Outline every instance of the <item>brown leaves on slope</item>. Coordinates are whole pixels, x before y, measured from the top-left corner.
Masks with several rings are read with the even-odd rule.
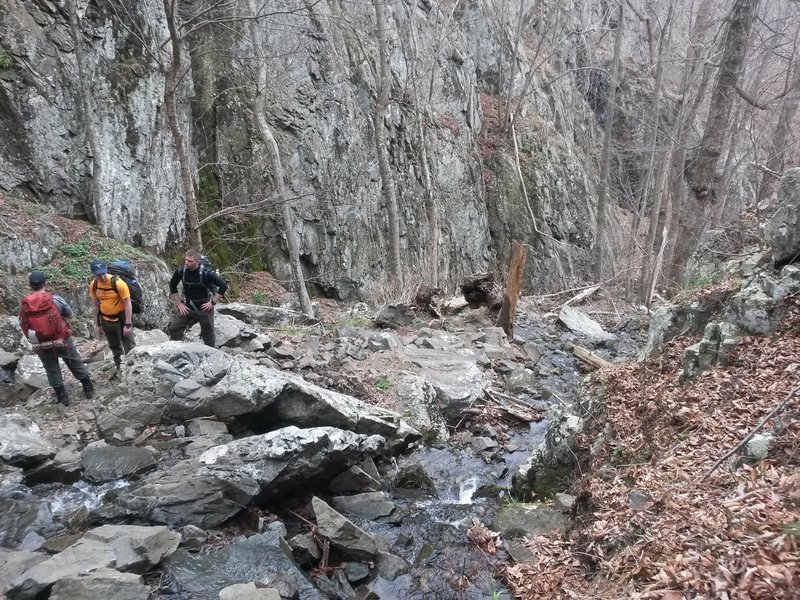
[[[544,536],[527,541],[538,561],[506,567],[505,576],[518,598],[740,598],[775,599],[800,597],[800,404],[796,397],[763,428],[775,434],[767,460],[752,464],[730,464],[741,455],[737,454],[704,479],[716,460],[738,444],[800,381],[800,302],[795,298],[779,331],[771,338],[746,338],[731,356],[730,366],[705,373],[684,386],[677,385],[682,353],[690,340],[673,340],[660,364],[623,365],[604,370],[599,377],[607,392],[604,413],[596,422],[594,434],[584,436],[583,455],[605,426],[610,432],[600,452],[588,458],[591,473],[581,483],[581,491],[590,493],[595,512],[566,539]]]

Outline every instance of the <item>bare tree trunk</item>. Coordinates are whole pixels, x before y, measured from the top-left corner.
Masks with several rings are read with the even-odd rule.
[[[198,251],[202,250],[203,244],[193,177],[190,162],[186,140],[177,118],[177,105],[176,94],[180,78],[180,71],[182,63],[181,39],[178,29],[177,0],[163,0],[171,46],[171,59],[166,70],[165,77],[164,105],[166,119],[172,134],[178,156],[180,171],[180,176],[186,200],[186,209],[187,223],[191,245]]]
[[[594,243],[596,273],[601,277],[605,274],[605,270],[613,257],[613,250],[607,234],[609,225],[608,212],[608,200],[609,176],[612,140],[612,133],[616,109],[616,94],[620,69],[620,59],[623,33],[624,3],[620,1],[617,16],[617,23],[615,45],[610,77],[609,95],[607,101],[608,110],[604,130],[604,143],[601,161],[600,183],[598,193],[596,233]]]
[[[92,177],[91,181],[92,197],[92,210],[87,210],[90,216],[103,234],[108,236],[108,227],[103,217],[102,204],[102,187],[103,165],[99,144],[94,125],[94,114],[92,98],[89,90],[85,56],[83,50],[83,38],[75,4],[75,0],[66,0],[66,6],[69,16],[70,32],[74,43],[78,73],[78,84],[80,104],[87,143],[92,156]]]
[[[757,204],[761,204],[767,197],[773,193],[778,180],[784,169],[785,163],[786,142],[789,135],[791,125],[797,112],[800,99],[800,65],[795,62],[794,71],[794,81],[788,89],[782,105],[766,164],[768,171],[763,171],[757,194]]]
[[[526,11],[527,11],[527,1],[521,0],[518,9],[519,10],[516,30],[513,42],[514,45],[511,57],[511,70],[507,87],[504,111],[503,110],[502,130],[506,131],[510,125],[511,109],[514,86],[514,81],[517,77],[519,54],[519,45],[521,41]]]
[[[503,328],[506,334],[509,339],[513,338],[513,322],[517,304],[520,293],[523,273],[527,255],[527,245],[520,242],[512,242],[511,251],[504,295],[501,308],[495,326]]]
[[[715,181],[718,160],[722,152],[722,146],[726,138],[731,111],[736,94],[736,88],[746,52],[749,35],[759,0],[736,0],[731,13],[719,70],[711,98],[709,111],[695,163],[687,173],[687,180],[696,200],[706,205],[714,204],[716,196]]]
[[[285,176],[279,149],[273,133],[264,115],[265,101],[265,93],[267,85],[267,66],[262,50],[262,37],[257,20],[250,20],[250,31],[256,63],[255,67],[257,75],[255,93],[252,104],[253,115],[257,130],[269,156],[277,192],[277,201],[282,220],[293,277],[295,290],[302,313],[310,317],[314,316],[313,310],[306,286],[300,257],[299,244],[295,230],[293,214],[287,198]],[[255,0],[247,0],[251,14],[256,15],[257,9]]]
[[[381,177],[383,198],[386,205],[388,221],[388,266],[390,281],[400,290],[403,286],[403,275],[400,254],[400,238],[399,209],[389,163],[388,151],[386,144],[384,121],[384,114],[389,102],[391,83],[389,76],[383,0],[373,0],[376,19],[376,35],[379,55],[376,73],[376,100],[373,118],[374,123],[376,148],[378,158],[379,170]]]
[[[692,189],[695,202],[690,204],[684,193],[673,189],[673,201],[675,225],[672,249],[666,260],[668,285],[671,290],[678,288],[683,282],[686,265],[700,240],[711,212],[708,205],[713,202],[715,195],[712,184],[716,173],[717,161],[721,152],[721,142],[716,141],[719,136],[724,140],[735,89],[747,44],[747,39],[758,0],[736,0],[729,22],[722,59],[711,101],[711,107],[695,164],[678,165],[675,173],[682,173]],[[682,125],[678,148],[687,148],[691,116],[698,110],[708,79],[708,71],[705,71],[692,106],[688,108],[682,107]],[[693,33],[694,39],[702,40],[710,24],[710,0],[703,0],[699,7]],[[704,64],[695,48],[687,50],[687,61],[684,96],[688,96],[688,88]],[[748,21],[744,29],[742,18]],[[683,106],[689,98],[684,98]]]
[[[426,132],[427,128],[425,122],[427,111],[421,103],[416,74],[420,73],[416,62],[414,68],[415,75],[412,85],[414,97],[418,144],[419,144],[419,158],[421,165],[423,190],[425,207],[429,230],[427,247],[428,261],[428,282],[433,287],[437,287],[439,278],[438,265],[439,227],[439,212],[433,192],[433,186],[427,150],[428,145]],[[411,32],[414,53],[415,57],[419,55],[416,34],[412,28]]]

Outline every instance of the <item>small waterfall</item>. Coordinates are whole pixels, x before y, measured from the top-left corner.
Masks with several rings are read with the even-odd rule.
[[[81,480],[68,487],[62,487],[49,497],[52,512],[54,516],[61,516],[69,514],[82,507],[92,510],[100,506],[105,495],[109,491],[129,486],[127,481],[121,480],[95,485]]]

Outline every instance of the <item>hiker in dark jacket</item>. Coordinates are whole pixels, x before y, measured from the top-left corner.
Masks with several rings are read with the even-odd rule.
[[[202,254],[195,250],[188,250],[185,255],[184,265],[175,270],[170,281],[170,297],[178,312],[171,321],[168,327],[168,333],[171,340],[182,340],[187,329],[196,323],[200,323],[201,337],[207,346],[215,347],[214,310],[217,301],[227,292],[228,284],[214,272],[201,263]],[[182,297],[178,292],[178,283],[182,284]]]
[[[86,399],[92,398],[94,394],[94,387],[88,370],[74,345],[68,321],[73,315],[71,307],[60,295],[52,294],[45,290],[46,277],[44,273],[37,271],[30,274],[29,282],[32,292],[22,300],[19,318],[21,329],[28,340],[32,345],[43,365],[48,382],[54,389],[58,402],[68,406],[69,400],[58,359],[62,359],[72,373],[81,383]]]

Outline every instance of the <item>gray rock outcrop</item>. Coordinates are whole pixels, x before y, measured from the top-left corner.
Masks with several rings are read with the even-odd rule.
[[[793,168],[786,171],[780,181],[780,187],[778,193],[778,208],[776,212],[764,228],[764,232],[772,251],[774,261],[778,266],[800,260],[800,168]]]
[[[120,495],[115,501],[128,512],[146,520],[175,527],[189,524],[205,528],[217,526],[238,513],[255,498],[262,500],[282,495],[299,487],[323,482],[362,460],[383,450],[385,441],[380,437],[362,435],[329,427],[306,429],[288,427],[265,434],[244,438],[208,450],[195,459],[184,460],[166,471],[152,474]]]
[[[98,427],[108,438],[128,427],[141,430],[144,426],[212,416],[223,422],[237,421],[264,430],[264,422],[275,424],[288,423],[305,427],[328,425],[360,433],[381,435],[386,439],[390,448],[400,448],[419,438],[419,434],[406,424],[397,413],[366,404],[354,398],[313,385],[296,375],[236,360],[226,353],[203,345],[178,342],[171,342],[160,345],[136,347],[127,355],[122,378],[128,392],[112,401],[98,419]]]
[[[41,436],[39,426],[33,421],[22,415],[0,410],[0,459],[11,466],[30,467],[55,456],[56,448]]]

